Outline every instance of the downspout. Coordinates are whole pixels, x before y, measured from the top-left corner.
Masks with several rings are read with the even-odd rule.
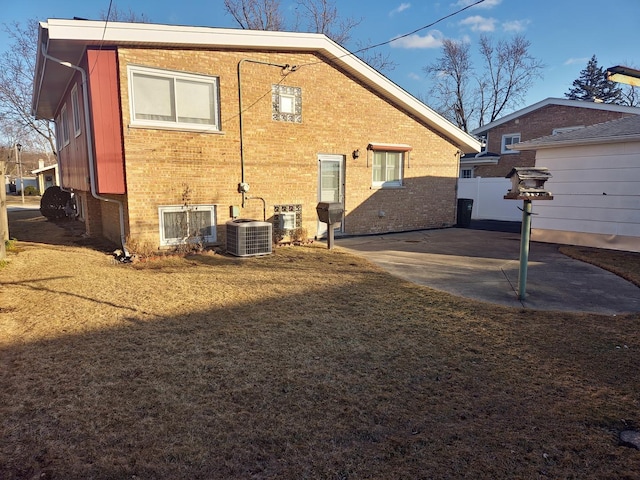
[[[45,58],[61,65],[75,70],[81,73],[82,79],[85,129],[86,133],[91,193],[94,198],[101,201],[114,203],[118,205],[119,213],[120,231],[121,243],[124,257],[129,259],[130,255],[126,247],[125,223],[124,218],[124,207],[121,201],[105,197],[98,194],[96,187],[96,182],[93,147],[93,142],[89,110],[89,101],[87,87],[87,75],[84,69],[78,66],[56,58],[48,54],[45,49],[45,45],[41,44],[41,53]]]
[[[458,221],[457,214],[458,211],[457,206],[459,187],[460,171],[461,161],[461,157],[463,153],[461,149],[458,147],[455,154],[456,160],[456,172],[455,193],[454,212],[454,216],[457,225]]]
[[[246,201],[248,198],[246,195],[249,190],[249,186],[245,181],[245,159],[244,152],[243,129],[243,111],[242,92],[241,69],[241,65],[245,62],[278,67],[282,69],[283,73],[287,70],[291,72],[296,71],[298,67],[287,64],[282,64],[250,59],[243,59],[239,61],[237,68],[238,84],[239,110],[239,124],[240,146],[241,168],[241,181],[238,185],[238,193],[242,193],[242,208],[245,208]]]

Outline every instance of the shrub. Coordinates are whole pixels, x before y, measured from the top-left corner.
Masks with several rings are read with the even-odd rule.
[[[52,186],[47,188],[41,199],[40,206],[40,212],[49,220],[58,220],[66,217],[66,208],[71,199],[71,194],[62,190],[59,186]]]
[[[29,196],[33,196],[38,195],[38,189],[31,185],[24,188],[24,194]]]

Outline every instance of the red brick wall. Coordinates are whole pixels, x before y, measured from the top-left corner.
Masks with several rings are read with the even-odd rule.
[[[237,70],[238,62],[243,58],[305,66],[283,78],[280,68],[244,62],[242,66],[243,115],[246,182],[251,186],[250,195],[265,198],[268,218],[273,215],[273,204],[302,204],[303,225],[311,236],[316,235],[318,190],[318,154],[338,154],[346,157],[345,187],[346,233],[353,234],[398,231],[451,225],[455,223],[457,147],[373,92],[353,78],[346,76],[320,58],[310,54],[175,50],[119,49],[119,60],[130,234],[137,241],[159,242],[158,205],[179,205],[186,186],[191,190],[191,204],[218,204],[218,239],[223,240],[225,222],[229,219],[229,206],[242,204],[237,188],[241,176]],[[127,68],[130,64],[219,76],[222,133],[204,133],[136,128],[129,126],[130,118]],[[371,143],[408,143],[413,149],[404,169],[404,187],[399,189],[373,189],[371,165],[366,148]],[[271,86],[276,83],[302,88],[302,124],[272,121]],[[241,217],[262,219],[262,202],[251,199],[241,211]],[[350,153],[360,149],[361,157],[355,161]]]
[[[499,125],[488,131],[487,150],[494,153],[501,153],[502,136],[506,134],[520,133],[522,142],[553,134],[553,129],[567,127],[592,125],[628,116],[629,114],[623,113],[558,105],[548,105],[539,109],[505,123]],[[495,165],[485,165],[476,167],[474,174],[477,177],[505,177],[513,167],[526,167],[535,165],[535,151],[524,151],[510,154],[502,154],[499,163]]]

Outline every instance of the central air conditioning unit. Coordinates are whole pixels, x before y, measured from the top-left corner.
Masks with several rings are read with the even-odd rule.
[[[272,223],[248,219],[234,219],[226,222],[226,248],[227,252],[235,256],[243,257],[252,256],[267,255],[272,253]]]

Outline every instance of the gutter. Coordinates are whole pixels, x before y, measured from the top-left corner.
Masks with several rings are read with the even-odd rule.
[[[82,85],[84,109],[84,117],[87,142],[87,149],[90,179],[90,188],[92,196],[98,200],[111,203],[118,204],[119,213],[120,233],[123,254],[124,258],[129,258],[130,254],[126,247],[125,223],[124,218],[124,207],[121,201],[109,198],[99,195],[96,188],[96,184],[93,147],[93,142],[89,110],[89,103],[87,87],[87,75],[84,69],[78,66],[56,58],[50,55],[46,51],[44,42],[41,46],[41,52],[43,57],[51,61],[80,72],[82,77]],[[43,76],[44,74],[44,65],[43,67]]]
[[[619,135],[607,137],[600,137],[576,139],[571,139],[527,144],[527,142],[510,146],[513,150],[525,151],[528,150],[539,150],[553,148],[557,148],[573,146],[603,144],[636,142],[640,141],[640,134],[635,134],[631,135]]]

